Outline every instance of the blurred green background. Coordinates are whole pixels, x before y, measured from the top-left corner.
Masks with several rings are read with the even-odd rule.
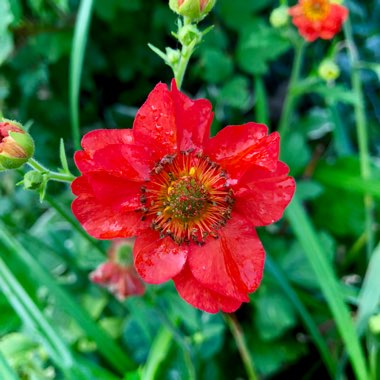
[[[148,287],[146,295],[121,302],[88,280],[88,273],[103,261],[108,242],[95,242],[84,234],[70,213],[71,193],[66,185],[49,183],[47,200],[39,204],[38,195],[16,186],[24,172],[0,172],[0,290],[0,379],[140,379],[238,379],[247,378],[236,344],[222,314],[212,315],[193,309],[178,296],[172,283]],[[360,57],[358,67],[363,86],[372,174],[368,181],[361,178],[354,108],[359,100],[350,85],[352,69],[343,32],[331,41],[318,41],[308,46],[302,69],[302,79],[294,91],[299,96],[282,156],[296,178],[298,198],[304,202],[323,248],[323,254],[339,278],[339,291],[353,317],[360,304],[374,316],[368,329],[367,319],[361,333],[362,347],[371,369],[371,380],[379,379],[380,310],[379,303],[380,276],[373,276],[366,289],[371,299],[363,297],[363,278],[370,268],[378,272],[380,263],[370,259],[371,253],[366,250],[369,231],[365,229],[364,192],[371,193],[377,208],[380,195],[380,87],[380,1],[345,1],[350,11],[353,34]],[[305,244],[296,239],[288,217],[276,224],[259,230],[268,258],[264,280],[260,288],[236,314],[257,371],[263,379],[327,379],[336,370],[338,378],[354,378],[341,336],[321,290],[321,277],[315,276],[305,253]],[[72,50],[75,25],[85,25],[85,14],[78,15],[79,2],[67,0],[0,0],[0,107],[5,117],[31,125],[30,131],[36,143],[36,158],[52,169],[59,166],[59,138],[64,138],[70,166],[75,172],[72,159],[74,148],[71,132],[69,81],[71,71],[81,69]],[[206,97],[212,101],[215,113],[213,133],[228,125],[254,121],[267,123],[273,131],[277,129],[290,75],[294,54],[288,32],[270,27],[268,15],[279,2],[270,0],[218,0],[216,7],[200,26],[215,25],[195,52],[182,89],[194,97]],[[170,83],[172,71],[146,46],[149,42],[163,50],[165,46],[178,47],[169,32],[176,30],[176,17],[163,0],[94,0],[80,86],[79,108],[81,133],[100,128],[131,128],[136,111],[157,82]],[[327,83],[318,77],[318,67],[322,59],[334,53],[342,74],[336,83]],[[371,229],[375,244],[380,238],[377,209]],[[324,349],[317,345],[316,336],[324,342]]]

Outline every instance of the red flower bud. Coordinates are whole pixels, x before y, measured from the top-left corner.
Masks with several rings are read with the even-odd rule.
[[[33,156],[34,150],[34,143],[31,137],[23,128],[20,124],[14,121],[3,119],[0,123],[0,170],[13,169],[19,168]]]
[[[194,21],[198,21],[202,19],[211,11],[215,4],[216,0],[169,0],[169,5],[172,10],[176,13],[182,16],[190,18]]]

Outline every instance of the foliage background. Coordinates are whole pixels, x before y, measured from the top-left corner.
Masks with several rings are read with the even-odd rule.
[[[147,288],[146,296],[121,302],[88,281],[88,273],[104,260],[108,242],[95,242],[84,234],[70,215],[71,193],[65,185],[50,183],[45,203],[39,203],[38,196],[15,185],[22,179],[24,170],[0,173],[0,259],[0,370],[1,378],[44,379],[138,379],[234,379],[247,377],[235,343],[222,314],[211,315],[195,310],[180,299],[171,283]],[[363,302],[363,280],[368,268],[379,268],[366,250],[368,233],[365,229],[363,192],[370,192],[377,202],[380,195],[380,91],[379,86],[380,66],[379,1],[368,1],[347,1],[361,63],[372,170],[371,181],[362,181],[361,176],[353,107],[358,100],[351,88],[350,77],[352,69],[341,33],[333,42],[318,41],[308,46],[302,70],[303,79],[296,90],[300,96],[297,105],[298,112],[293,114],[287,145],[281,153],[297,180],[297,195],[305,204],[323,246],[323,253],[339,278],[339,291],[355,318],[357,307],[369,306],[370,314],[379,313],[379,275],[367,287],[374,295]],[[354,377],[344,352],[344,345],[320,288],[321,278],[315,275],[305,254],[305,248],[295,236],[287,218],[259,231],[268,255],[265,277],[260,288],[236,314],[258,372],[264,378],[279,379],[291,376],[298,379],[329,378],[328,370],[305,319],[316,326],[340,375]],[[0,0],[0,107],[6,117],[29,123],[36,143],[36,158],[51,168],[59,166],[59,138],[64,138],[71,168],[75,169],[71,159],[74,148],[71,136],[69,70],[75,24],[83,22],[77,15],[79,2],[66,0]],[[202,25],[216,25],[197,50],[182,87],[194,97],[208,97],[213,103],[215,112],[214,133],[227,124],[240,124],[251,120],[268,123],[273,131],[277,128],[292,66],[293,52],[289,38],[269,25],[269,13],[279,3],[269,0],[218,0],[216,8]],[[98,128],[130,128],[136,111],[156,82],[170,83],[171,70],[146,46],[149,42],[160,48],[177,46],[169,32],[175,29],[176,18],[163,0],[95,0],[83,66],[80,97],[80,124],[82,133]],[[373,379],[378,379],[380,316],[371,319],[371,329],[364,325],[363,348],[371,366]],[[338,51],[336,59],[343,73],[333,87],[317,77],[318,64],[335,46]],[[374,236],[379,241],[379,225],[375,217]]]

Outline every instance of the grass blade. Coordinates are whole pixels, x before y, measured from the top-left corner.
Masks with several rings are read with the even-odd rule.
[[[69,350],[45,317],[19,283],[0,256],[0,288],[10,304],[25,324],[33,331],[38,331],[38,335],[41,339],[43,344],[53,361],[65,372],[69,371],[73,367],[74,363],[73,358]]]
[[[6,359],[0,351],[0,377],[1,379],[14,380],[21,380],[13,369],[9,364]]]
[[[360,335],[363,333],[368,322],[369,317],[377,310],[379,299],[380,301],[380,278],[379,274],[380,262],[380,242],[376,247],[371,257],[366,273],[364,280],[363,285],[359,294],[359,300],[357,320],[357,328]]]
[[[280,286],[295,308],[298,312],[318,349],[325,364],[332,378],[334,378],[336,370],[335,365],[332,359],[326,343],[320,333],[313,319],[303,304],[287,279],[280,269],[267,253],[265,267],[277,281]]]
[[[142,379],[147,380],[153,380],[157,379],[156,374],[162,362],[165,358],[171,346],[172,340],[172,335],[170,331],[164,326],[158,333],[153,343],[145,366],[143,370]]]
[[[297,238],[302,246],[307,257],[314,271],[317,278],[323,294],[331,311],[338,329],[346,348],[354,371],[358,380],[368,380],[367,368],[362,349],[347,307],[342,298],[338,282],[311,223],[305,211],[296,196],[295,197],[285,213]]]
[[[80,150],[80,134],[79,111],[79,98],[81,77],[85,52],[93,6],[93,0],[82,0],[80,4],[79,10],[75,27],[73,43],[71,54],[69,78],[69,86],[70,108],[72,134],[75,148]]]
[[[33,277],[35,281],[47,287],[52,295],[56,298],[57,302],[77,323],[89,337],[93,339],[96,343],[99,351],[102,355],[114,368],[122,373],[128,370],[134,369],[136,365],[122,350],[113,340],[91,317],[65,290],[61,288],[51,276],[25,248],[8,232],[5,225],[0,222],[0,239],[6,247],[19,261],[25,268],[25,273]]]

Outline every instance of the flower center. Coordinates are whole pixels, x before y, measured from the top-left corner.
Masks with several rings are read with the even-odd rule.
[[[326,18],[328,15],[330,11],[330,1],[328,0],[304,0],[302,3],[303,10],[306,18],[307,18],[311,21],[320,21]]]
[[[171,182],[168,188],[167,206],[166,211],[174,218],[186,223],[200,217],[206,208],[209,197],[209,193],[203,184],[193,177],[195,170],[194,168],[190,168],[190,175],[186,175],[176,180]]]
[[[229,187],[227,173],[207,157],[191,151],[187,151],[177,155],[167,155],[158,162],[152,171],[151,180],[141,190],[142,194],[140,199],[142,207],[136,210],[143,213],[143,219],[150,218],[152,228],[160,233],[161,237],[170,236],[177,244],[188,243],[192,241],[203,245],[207,236],[218,237],[218,230],[223,227],[231,216],[232,207],[234,203],[233,192]]]

